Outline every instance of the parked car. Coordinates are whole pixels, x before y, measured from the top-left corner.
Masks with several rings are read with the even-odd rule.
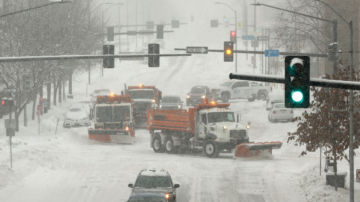
[[[213,88],[213,89],[217,94],[217,98],[222,100],[222,102],[228,102],[229,99],[247,99],[251,102],[255,100],[256,99],[262,100],[266,100],[268,96],[268,95],[272,90],[272,88],[262,83],[255,82],[242,80],[231,80],[223,83],[217,88]]]
[[[291,121],[294,117],[293,109],[289,108],[286,108],[284,103],[276,103],[272,105],[272,107],[269,112],[268,116],[268,120],[271,122],[284,121]]]
[[[183,106],[182,102],[179,96],[173,96],[169,95],[167,96],[163,96],[161,101],[160,102],[159,109],[165,110],[178,109],[182,109],[183,107]]]
[[[82,105],[85,109],[88,114],[90,120],[94,119],[93,118],[93,106],[91,102],[92,101],[83,101],[78,103],[78,104]]]
[[[169,173],[163,169],[145,169],[140,171],[134,184],[128,184],[128,187],[133,188],[130,196],[129,201],[133,200],[136,201],[134,198],[139,197],[139,198],[144,197],[148,194],[152,194],[154,193],[158,194],[162,194],[165,196],[166,202],[176,202],[176,189],[181,186],[178,184],[174,184]],[[155,195],[151,195],[152,198]]]
[[[71,105],[64,114],[64,120],[63,127],[67,128],[74,127],[80,127],[84,126],[86,127],[91,125],[90,121],[89,120],[89,115],[86,111],[85,107],[80,104],[73,104],[75,105]]]
[[[109,95],[111,94],[111,91],[108,89],[97,89],[99,90],[94,90],[94,92],[90,94],[91,98],[91,102],[93,106],[95,104],[97,100],[97,96],[102,95],[100,96]]]
[[[209,87],[205,86],[202,86],[198,85],[200,86],[195,86],[191,88],[190,92],[187,94],[186,99],[186,105],[189,106],[195,106],[199,104],[203,103],[203,99],[206,98],[210,101],[214,99],[214,96],[212,92]]]
[[[284,103],[284,91],[279,91],[281,92],[273,92],[269,94],[266,105],[266,109],[268,112],[271,108],[273,104],[278,103]]]

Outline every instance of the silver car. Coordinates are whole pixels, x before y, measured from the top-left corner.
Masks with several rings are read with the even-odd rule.
[[[160,102],[159,109],[163,110],[167,110],[182,109],[183,107],[183,103],[180,98],[179,96],[163,96],[161,101]]]
[[[289,108],[286,108],[284,103],[274,103],[271,108],[268,115],[268,119],[270,122],[285,121],[290,121],[294,118],[294,114],[293,109]]]

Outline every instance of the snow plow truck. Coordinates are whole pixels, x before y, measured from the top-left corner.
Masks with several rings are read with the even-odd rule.
[[[89,139],[98,141],[118,143],[131,144],[135,143],[135,131],[134,126],[133,107],[133,103],[129,95],[120,95],[110,94],[110,96],[97,96],[97,99],[94,110],[94,128],[88,129]]]
[[[123,92],[121,93],[126,95],[130,95],[132,100],[134,101],[134,115],[135,123],[137,128],[146,128],[146,124],[147,116],[146,114],[148,109],[157,109],[159,105],[162,98],[162,92],[159,90],[154,86],[146,86],[139,84],[141,85],[135,86],[131,86],[125,87],[125,93]]]
[[[265,143],[251,149],[259,152],[251,153],[253,155],[248,154],[248,145],[258,143],[249,143],[249,129],[239,123],[240,116],[238,114],[235,121],[235,113],[229,107],[230,104],[219,104],[214,101],[210,102],[205,98],[202,103],[193,108],[189,108],[189,110],[148,110],[147,116],[147,128],[151,135],[151,146],[156,153],[164,152],[171,153],[182,153],[190,150],[202,150],[207,157],[214,158],[218,157],[221,151],[235,151],[235,157],[248,157],[255,156],[263,151],[267,152],[273,147]]]

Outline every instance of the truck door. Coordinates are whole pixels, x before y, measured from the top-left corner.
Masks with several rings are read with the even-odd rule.
[[[207,133],[207,124],[206,113],[202,114],[200,114],[200,118],[199,133],[199,138],[205,138],[205,136]]]
[[[240,93],[239,94],[240,98],[251,98],[252,96],[252,89],[250,85],[250,82],[246,81],[240,81],[242,82],[237,82],[239,83],[238,86],[239,86],[238,89],[240,89]]]

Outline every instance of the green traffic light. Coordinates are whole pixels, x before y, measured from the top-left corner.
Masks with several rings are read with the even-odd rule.
[[[302,92],[300,91],[294,91],[296,92],[292,92],[291,97],[293,101],[299,103],[303,101],[304,97]]]

